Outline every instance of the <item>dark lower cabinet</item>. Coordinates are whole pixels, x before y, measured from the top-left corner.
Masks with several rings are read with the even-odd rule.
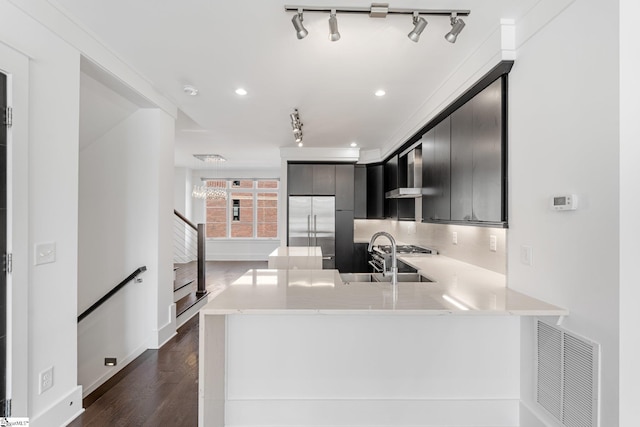
[[[353,271],[351,272],[358,273],[365,273],[370,271],[371,269],[368,263],[369,258],[368,249],[368,243],[354,243]]]
[[[351,272],[353,269],[353,249],[354,221],[354,211],[336,211],[335,216],[336,223],[335,244],[336,249],[335,254],[335,268],[342,272]]]

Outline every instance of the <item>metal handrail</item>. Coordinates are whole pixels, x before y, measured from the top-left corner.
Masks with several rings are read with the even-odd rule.
[[[197,226],[194,224],[183,215],[181,213],[174,209],[174,214],[177,216],[193,229],[197,231]]]
[[[141,266],[132,273],[104,296],[91,306],[80,314],[77,319],[78,323],[85,318],[110,298],[138,275],[147,270],[146,266]]]

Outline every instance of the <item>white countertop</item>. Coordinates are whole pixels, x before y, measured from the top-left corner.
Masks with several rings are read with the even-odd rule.
[[[399,258],[419,269],[421,273],[435,282],[399,283],[395,289],[389,283],[359,283],[343,284],[337,270],[250,270],[201,309],[202,314],[399,314],[426,315],[521,315],[554,316],[567,315],[568,311],[506,288],[504,275],[439,255],[401,256]]]
[[[286,257],[322,257],[321,247],[292,247],[282,246],[275,249],[269,256]]]

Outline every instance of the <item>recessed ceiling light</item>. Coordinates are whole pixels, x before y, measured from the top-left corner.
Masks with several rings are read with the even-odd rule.
[[[380,97],[385,96],[386,94],[386,92],[384,90],[380,89],[375,92],[375,96]]]
[[[183,91],[188,95],[192,96],[196,96],[198,93],[198,89],[191,85],[186,85],[183,87]]]
[[[352,147],[356,147],[357,145],[357,143],[355,142],[351,142],[350,145]]]
[[[243,96],[247,95],[247,91],[243,88],[239,88],[235,90],[235,93],[238,95]]]

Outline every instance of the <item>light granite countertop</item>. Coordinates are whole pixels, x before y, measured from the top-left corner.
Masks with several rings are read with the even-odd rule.
[[[399,256],[403,261],[417,268],[419,272],[434,282],[403,282],[394,287],[388,283],[343,283],[337,270],[250,270],[212,300],[200,312],[204,314],[375,314],[410,315],[510,315],[533,316],[567,316],[568,311],[507,288],[504,275],[440,255]]]

